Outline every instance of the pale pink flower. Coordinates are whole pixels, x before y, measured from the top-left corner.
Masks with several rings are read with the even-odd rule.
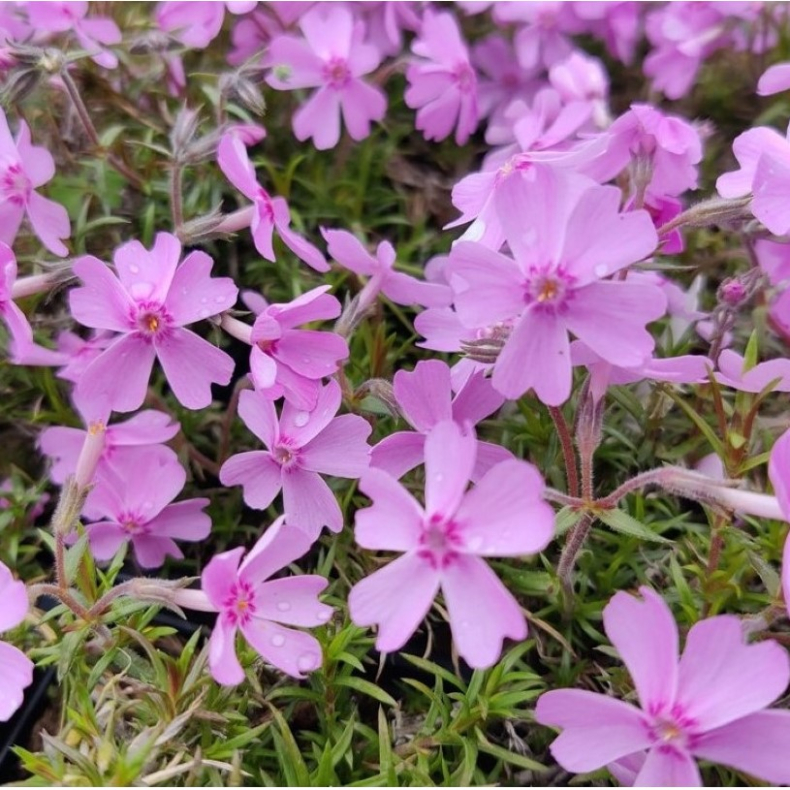
[[[290,229],[290,214],[287,203],[283,197],[273,197],[258,183],[254,168],[250,160],[244,143],[237,133],[230,132],[222,136],[218,149],[218,163],[222,171],[229,180],[242,194],[253,202],[249,212],[249,224],[257,251],[267,260],[272,261],[276,260],[273,248],[273,233],[275,229],[285,245],[298,257],[314,269],[321,272],[329,271],[329,267],[320,251],[300,235]]]
[[[266,509],[282,489],[283,495],[283,509],[290,524],[304,531],[314,541],[324,526],[337,533],[343,526],[342,514],[334,494],[322,478],[322,474],[351,479],[358,478],[369,465],[370,449],[366,442],[372,428],[363,418],[353,414],[336,415],[341,403],[341,393],[336,381],[331,381],[321,390],[315,408],[309,412],[296,409],[288,400],[284,403],[279,420],[273,402],[260,393],[252,391],[242,391],[239,402],[239,414],[245,424],[265,446],[266,450],[240,453],[229,458],[220,469],[220,480],[225,486],[242,485],[245,503],[254,509]]]
[[[468,50],[454,16],[447,12],[437,13],[429,9],[425,13],[418,38],[412,44],[412,52],[420,58],[412,62],[406,74],[409,85],[405,93],[406,105],[417,110],[416,127],[429,140],[442,140],[449,136],[455,127],[455,143],[464,145],[477,127],[479,116],[477,101],[477,81]]]
[[[758,394],[771,382],[775,382],[772,392],[790,392],[790,359],[780,358],[770,360],[756,365],[749,370],[745,370],[745,362],[744,357],[729,349],[725,349],[720,355],[718,361],[718,371],[714,374],[717,381],[736,390]]]
[[[332,615],[332,608],[318,601],[318,595],[327,585],[327,579],[316,575],[302,575],[271,579],[273,575],[305,554],[313,542],[296,527],[285,525],[282,517],[268,529],[242,561],[246,549],[242,547],[216,555],[208,564],[202,574],[201,584],[210,604],[219,614],[209,642],[209,667],[214,680],[224,685],[240,684],[245,676],[236,654],[235,644],[237,631],[241,632],[250,645],[269,663],[290,676],[300,678],[322,665],[321,644],[310,634],[284,626],[315,627],[326,623]]]
[[[52,179],[55,173],[54,159],[45,148],[32,145],[30,130],[25,121],[20,121],[16,142],[11,135],[5,114],[0,108],[0,241],[12,247],[24,216],[27,215],[35,233],[47,249],[54,254],[62,257],[68,255],[68,250],[61,240],[70,236],[70,223],[65,207],[42,196],[35,190]]]
[[[310,9],[312,2],[275,2],[258,3],[253,11],[239,20],[234,26],[231,33],[232,49],[228,54],[228,62],[237,67],[262,50],[274,38],[293,26],[300,17]]]
[[[73,269],[84,285],[68,293],[73,317],[85,326],[117,332],[120,336],[88,365],[77,386],[77,395],[83,402],[104,401],[111,410],[124,412],[136,410],[144,401],[154,361],[158,356],[175,396],[187,409],[205,408],[211,401],[211,383],[229,384],[234,362],[227,354],[183,327],[231,308],[239,292],[231,278],[210,278],[213,260],[204,252],[192,252],[180,263],[181,245],[175,235],[158,233],[151,251],[146,250],[138,240],[129,242],[116,249],[114,260],[117,278],[100,259],[85,255],[74,262]]]
[[[156,22],[162,30],[170,33],[187,47],[204,48],[220,33],[226,9],[234,14],[244,14],[256,7],[258,0],[240,0],[224,2],[197,2],[190,0],[176,2],[160,2],[157,6],[155,13]]]
[[[98,560],[110,560],[126,540],[131,543],[138,563],[144,568],[156,568],[163,564],[167,556],[179,559],[184,556],[174,539],[194,542],[204,540],[210,534],[211,518],[201,511],[211,503],[207,498],[195,498],[172,503],[186,483],[186,473],[178,461],[158,453],[156,448],[141,446],[129,449],[114,459],[112,466],[106,465],[97,471],[97,486],[91,493],[91,517],[102,519],[86,526],[93,555]]]
[[[34,664],[20,649],[0,640],[0,673],[2,673],[2,686],[0,690],[0,721],[8,721],[16,710],[22,705],[24,698],[24,689],[32,683]],[[4,563],[0,562],[0,597],[4,603],[0,611],[0,631],[5,631],[20,625],[26,617],[29,607],[27,588],[23,582],[14,579],[12,573]]]
[[[498,409],[504,401],[503,396],[496,392],[481,371],[472,375],[454,397],[451,385],[451,370],[447,364],[439,360],[424,360],[417,363],[413,371],[400,370],[394,375],[393,389],[396,402],[414,431],[400,431],[392,433],[379,442],[372,450],[371,466],[382,469],[397,478],[423,463],[426,437],[438,423],[451,419],[465,431],[467,425],[473,427]],[[512,457],[510,452],[500,445],[478,440],[477,445],[476,462],[470,479],[475,483],[493,466]]]
[[[616,593],[603,612],[605,631],[631,673],[641,707],[586,690],[553,690],[539,698],[535,718],[542,724],[563,729],[551,746],[552,754],[565,770],[582,774],[629,757],[636,787],[702,786],[695,758],[722,764],[779,785],[790,783],[790,764],[785,746],[790,738],[790,710],[764,710],[785,692],[790,676],[790,665],[786,651],[772,640],[745,645],[741,621],[736,616],[722,615],[699,621],[690,629],[682,656],[678,658],[678,630],[670,610],[661,597],[647,587],[640,588],[641,600],[623,592]]]
[[[361,140],[369,136],[371,122],[383,120],[387,103],[386,96],[381,89],[359,78],[377,69],[382,57],[374,45],[364,42],[364,22],[355,20],[349,9],[339,4],[320,3],[302,16],[298,22],[305,39],[283,35],[272,40],[265,63],[273,69],[266,80],[276,90],[292,90],[306,88],[318,89],[296,113],[293,119],[294,134],[300,142],[311,137],[316,148],[323,150],[335,147],[340,139],[341,115],[352,140]]]
[[[115,339],[115,333],[105,330],[95,331],[86,339],[73,332],[67,331],[60,332],[56,340],[57,350],[63,359],[57,364],[62,365],[57,374],[58,377],[76,384],[82,376],[87,366]]]
[[[760,238],[754,245],[754,250],[760,267],[767,275],[770,283],[774,290],[770,295],[769,314],[774,325],[786,338],[790,338],[790,245]]]
[[[507,398],[518,398],[531,388],[546,405],[560,405],[570,396],[572,382],[569,331],[609,363],[624,367],[640,366],[651,354],[655,343],[645,325],[665,314],[666,298],[658,287],[637,282],[604,279],[652,253],[658,239],[649,216],[643,211],[620,213],[621,192],[614,187],[592,186],[580,193],[550,171],[535,169],[529,182],[519,173],[505,180],[497,192],[497,210],[513,259],[477,243],[459,242],[452,248],[450,266],[456,306],[461,323],[474,328],[512,320],[512,329],[494,366],[492,384]]]
[[[452,421],[437,423],[425,440],[425,506],[420,505],[403,486],[384,470],[370,469],[360,480],[360,490],[373,500],[373,506],[357,511],[355,533],[357,543],[368,550],[403,552],[402,556],[355,585],[349,593],[349,610],[353,621],[360,626],[378,625],[376,648],[383,652],[394,652],[403,646],[425,618],[438,591],[442,590],[456,649],[472,668],[487,668],[498,660],[505,637],[523,641],[528,630],[521,608],[483,558],[523,556],[543,550],[554,534],[554,514],[542,497],[544,484],[537,470],[529,463],[513,459],[494,466],[469,493],[465,491],[476,461],[477,442],[471,427],[465,432]]]
[[[289,302],[269,305],[259,305],[260,310],[252,327],[229,316],[223,316],[222,326],[228,333],[252,346],[250,357],[250,376],[256,390],[272,401],[283,397],[299,410],[308,411],[314,409],[321,387],[321,380],[337,371],[340,361],[348,357],[348,345],[344,338],[335,333],[310,329],[297,329],[301,324],[338,317],[342,308],[336,298],[326,293],[331,286],[319,286]]]

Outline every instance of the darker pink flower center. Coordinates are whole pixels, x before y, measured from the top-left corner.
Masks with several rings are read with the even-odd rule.
[[[30,180],[23,170],[21,164],[17,162],[12,164],[7,167],[0,177],[0,193],[8,200],[18,205],[25,205],[29,197],[32,190],[32,186]]]
[[[142,517],[135,513],[123,513],[118,520],[121,527],[129,536],[144,535],[150,532],[148,525]]]
[[[439,514],[435,514],[423,523],[423,530],[419,540],[419,556],[427,560],[436,569],[446,568],[457,555],[461,545],[461,541],[457,525],[451,520],[447,520]]]
[[[144,302],[136,304],[136,314],[133,319],[133,323],[136,329],[144,336],[150,339],[162,335],[171,327],[173,322],[171,317],[163,305],[156,302]]]
[[[528,304],[536,303],[540,307],[545,309],[554,310],[562,307],[568,298],[574,279],[568,275],[560,268],[555,270],[531,271],[526,286],[525,298]]]
[[[245,624],[249,622],[256,610],[255,599],[255,593],[253,587],[247,582],[240,580],[232,585],[228,594],[222,605],[226,616],[233,625]]]
[[[678,706],[673,706],[671,710],[665,710],[652,714],[649,724],[649,735],[655,746],[662,748],[688,749],[692,746],[695,738],[695,729],[696,721],[686,716]]]
[[[476,82],[474,72],[468,63],[464,62],[460,62],[455,65],[452,76],[459,90],[463,93],[468,93],[474,90]]]
[[[351,79],[351,75],[346,58],[334,56],[323,66],[323,76],[326,83],[331,87],[337,89],[345,87]]]
[[[298,464],[298,449],[291,446],[289,442],[285,440],[276,445],[272,452],[273,459],[285,469],[292,468]]]
[[[259,215],[269,223],[274,223],[274,211],[270,196],[264,188],[259,186],[256,201],[255,201]]]

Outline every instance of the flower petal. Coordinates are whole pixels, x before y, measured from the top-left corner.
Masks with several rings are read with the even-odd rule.
[[[315,575],[304,575],[284,578],[265,582],[259,588],[260,594],[256,593],[255,616],[265,619],[293,626],[314,627],[325,624],[329,619],[333,611],[331,607],[319,602],[318,595],[327,587],[328,582],[325,578]]]
[[[376,469],[368,469],[360,481],[359,489],[373,501],[373,505],[367,508],[357,509],[355,519],[355,537],[358,544],[364,548],[371,550],[409,551],[417,546],[422,532],[422,525],[424,514],[421,507],[406,489],[386,472]]]
[[[220,480],[224,486],[242,485],[244,500],[249,507],[260,510],[264,510],[270,505],[281,489],[283,475],[282,468],[267,451],[254,451],[236,454],[227,459],[220,469]]]

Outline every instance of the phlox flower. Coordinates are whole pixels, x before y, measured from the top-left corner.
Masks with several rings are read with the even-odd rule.
[[[0,108],[0,241],[12,247],[23,218],[26,214],[34,231],[44,246],[52,253],[62,257],[68,255],[68,250],[61,240],[70,236],[70,223],[65,207],[42,196],[35,190],[52,179],[55,173],[54,159],[45,148],[32,145],[30,130],[25,121],[20,121],[16,141],[12,138],[5,113]]]
[[[640,588],[641,600],[624,592],[617,593],[603,611],[604,630],[628,668],[635,685],[640,707],[600,694],[584,690],[553,690],[542,695],[536,706],[537,722],[563,730],[550,747],[555,758],[568,772],[589,772],[626,758],[635,786],[702,786],[695,758],[720,763],[778,785],[790,783],[790,764],[786,748],[790,735],[790,710],[764,710],[784,692],[790,679],[790,665],[786,651],[772,640],[745,645],[740,619],[726,614],[699,621],[689,631],[682,656],[678,658],[678,630],[670,610],[661,597],[647,587]]]
[[[232,49],[227,56],[228,62],[234,66],[239,66],[264,48],[269,41],[289,28],[314,4],[310,2],[274,2],[256,4],[256,8],[237,22],[231,32]]]
[[[226,9],[234,14],[243,14],[254,9],[258,0],[230,0],[226,2],[195,2],[189,0],[178,2],[159,2],[155,12],[156,21],[161,29],[171,34],[187,47],[204,48],[220,33]]]
[[[9,351],[12,361],[17,364],[57,365],[63,362],[63,356],[59,352],[39,346],[34,343],[32,329],[25,315],[14,300],[49,288],[50,282],[46,275],[36,275],[26,278],[17,278],[17,262],[12,250],[5,244],[0,241],[0,318],[7,327],[10,337]]]
[[[724,349],[718,357],[718,370],[714,375],[718,382],[737,390],[756,394],[760,392],[774,380],[773,392],[790,392],[790,359],[779,358],[760,363],[748,370],[744,368],[744,357],[729,349]]]
[[[250,377],[256,390],[271,401],[283,397],[295,407],[303,411],[314,409],[321,387],[321,380],[337,371],[339,361],[348,357],[348,345],[344,338],[335,333],[296,328],[305,323],[338,317],[342,308],[336,298],[326,293],[330,286],[319,286],[287,303],[261,305],[253,327],[249,326],[229,316],[223,316],[222,326],[228,333],[252,346],[250,357]]]
[[[642,24],[641,3],[625,0],[621,2],[608,2],[604,3],[590,2],[575,3],[573,10],[583,30],[604,41],[610,54],[627,64],[632,62],[636,48],[642,38]]]
[[[620,191],[613,187],[593,185],[581,192],[548,170],[533,170],[510,176],[498,187],[496,207],[513,259],[475,242],[458,242],[451,250],[449,268],[460,322],[474,328],[512,320],[512,329],[497,359],[492,378],[493,386],[507,398],[518,398],[531,388],[540,400],[549,405],[559,405],[568,399],[572,387],[569,331],[602,358],[620,367],[638,366],[651,355],[655,342],[644,325],[664,315],[666,299],[658,287],[639,282],[605,280],[610,276],[651,253],[657,244],[656,232],[646,211],[619,213]]]
[[[57,373],[58,377],[76,384],[79,380],[87,367],[114,339],[114,333],[106,330],[94,331],[88,339],[84,338],[73,332],[65,330],[58,334],[56,341],[57,349],[62,358],[58,364],[62,366]]]
[[[167,233],[158,233],[151,251],[146,250],[139,241],[128,242],[117,249],[114,256],[116,277],[103,262],[92,256],[79,257],[73,264],[73,270],[83,283],[83,287],[70,290],[69,297],[72,316],[85,326],[119,333],[119,337],[88,365],[77,386],[76,395],[85,402],[103,401],[112,411],[129,412],[141,407],[146,394],[154,359],[159,359],[175,396],[187,409],[205,408],[211,401],[211,383],[229,384],[234,362],[227,354],[183,327],[229,309],[236,300],[238,290],[230,278],[211,278],[212,259],[205,252],[193,251],[180,264],[181,245],[176,237]]]
[[[204,569],[201,580],[202,589],[218,616],[209,644],[209,668],[215,680],[224,685],[236,685],[244,680],[244,672],[237,658],[235,647],[236,632],[240,631],[248,642],[266,661],[290,676],[300,678],[321,666],[322,656],[320,643],[310,634],[284,626],[315,627],[326,623],[331,618],[332,608],[318,601],[318,595],[327,585],[327,579],[316,575],[303,575],[272,579],[273,575],[305,554],[313,543],[308,536],[279,518],[263,535],[242,561],[245,549],[241,547],[216,555]]]
[[[787,338],[790,338],[790,245],[765,239],[760,239],[755,243],[754,248],[758,263],[767,276],[773,290],[769,304],[769,316],[775,328]]]
[[[383,57],[396,56],[400,54],[403,48],[403,30],[418,31],[421,23],[419,14],[421,3],[407,0],[399,2],[388,2],[384,0],[380,2],[367,0],[363,2],[354,4],[354,12],[365,20],[368,41],[375,46]]]
[[[323,272],[328,271],[329,267],[320,251],[300,235],[290,229],[290,213],[285,199],[281,197],[272,197],[257,181],[255,170],[250,160],[244,143],[238,134],[233,132],[223,135],[218,148],[218,165],[228,179],[243,195],[254,202],[249,212],[249,222],[256,250],[267,260],[272,261],[276,260],[273,248],[273,233],[275,229],[283,242],[295,255],[317,271]]]
[[[242,485],[245,503],[255,509],[266,509],[282,489],[284,510],[289,524],[302,530],[314,541],[324,526],[337,533],[342,529],[342,513],[334,495],[320,474],[353,479],[359,477],[369,465],[370,449],[366,442],[372,428],[363,418],[353,414],[336,415],[341,403],[341,391],[336,381],[331,381],[320,391],[315,408],[310,412],[297,409],[288,400],[284,403],[279,420],[273,402],[260,393],[252,391],[242,391],[239,402],[239,414],[245,424],[267,449],[241,453],[230,457],[220,469],[220,479],[224,486]]]
[[[447,12],[436,13],[429,9],[425,13],[418,38],[412,44],[412,52],[419,57],[409,66],[406,75],[409,84],[405,93],[405,102],[411,109],[417,109],[416,126],[428,140],[444,140],[455,129],[455,143],[464,145],[477,127],[479,116],[477,101],[477,78],[471,62],[468,49],[454,16]]]
[[[425,506],[420,505],[402,485],[385,471],[371,468],[360,480],[359,489],[374,501],[371,507],[356,511],[355,537],[360,546],[370,550],[403,552],[402,556],[353,586],[348,601],[352,621],[361,626],[378,625],[377,649],[387,653],[401,648],[426,616],[439,589],[443,593],[455,645],[466,662],[475,669],[491,666],[499,658],[504,638],[523,640],[528,630],[520,606],[483,559],[487,557],[515,557],[542,551],[554,534],[554,512],[542,498],[544,484],[537,470],[529,463],[513,459],[494,465],[470,492],[465,491],[476,461],[477,441],[470,426],[465,433],[455,422],[443,421],[432,428],[425,441]]]
[[[407,306],[420,305],[428,307],[449,305],[452,297],[449,288],[440,284],[421,281],[414,277],[395,270],[396,252],[392,245],[385,240],[377,246],[375,257],[371,255],[354,235],[346,231],[322,229],[322,234],[328,245],[329,255],[344,267],[355,273],[369,278],[360,296],[358,310],[363,310],[372,303],[380,292],[394,303]]]
[[[298,22],[305,39],[285,35],[277,37],[271,43],[265,62],[273,69],[267,78],[268,85],[277,90],[312,88],[318,89],[294,115],[293,128],[296,138],[301,141],[311,138],[317,149],[323,150],[335,147],[340,139],[340,124],[341,114],[351,139],[359,141],[370,135],[370,122],[383,120],[388,100],[382,90],[359,78],[377,69],[382,56],[375,46],[364,42],[364,22],[355,20],[350,10],[339,4],[320,3],[302,16]]]
[[[24,698],[24,689],[32,683],[34,664],[20,649],[0,640],[0,673],[2,673],[2,688],[0,692],[0,721],[8,721],[15,711],[22,705]],[[23,582],[15,579],[7,566],[0,561],[0,597],[4,603],[0,611],[0,632],[16,627],[25,620],[29,607],[27,588]]]
[[[394,375],[393,390],[395,399],[401,411],[414,430],[394,432],[383,439],[372,449],[371,466],[383,469],[398,479],[423,462],[426,437],[439,422],[451,420],[463,428],[467,425],[474,426],[497,410],[504,401],[503,396],[494,390],[489,381],[481,371],[472,375],[454,397],[451,384],[451,370],[447,364],[439,360],[424,360],[417,363],[413,371],[400,370]],[[475,465],[471,475],[472,481],[477,481],[493,466],[512,457],[509,451],[498,445],[478,440]]]
[[[154,446],[130,448],[96,471],[96,484],[90,496],[91,517],[99,520],[86,526],[93,555],[98,560],[111,560],[124,542],[130,542],[138,562],[143,568],[156,568],[163,564],[167,556],[179,559],[184,556],[174,539],[194,542],[204,540],[210,534],[211,518],[201,511],[211,503],[207,498],[195,498],[172,503],[186,483],[186,473],[181,464],[170,455],[161,455]]]
[[[95,62],[105,68],[114,69],[118,64],[118,59],[113,53],[103,48],[107,45],[121,44],[122,34],[116,23],[108,17],[87,17],[89,5],[86,0],[72,0],[67,2],[29,2],[24,5],[30,23],[37,33],[46,32],[58,33],[73,32],[81,48],[87,51]]]

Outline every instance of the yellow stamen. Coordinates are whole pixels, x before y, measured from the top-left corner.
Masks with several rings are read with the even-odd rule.
[[[152,315],[147,317],[147,325],[150,332],[156,332],[159,326],[159,318]]]
[[[547,280],[543,285],[537,297],[537,301],[541,303],[547,301],[554,299],[557,295],[558,291],[558,287],[556,282],[549,280]]]

